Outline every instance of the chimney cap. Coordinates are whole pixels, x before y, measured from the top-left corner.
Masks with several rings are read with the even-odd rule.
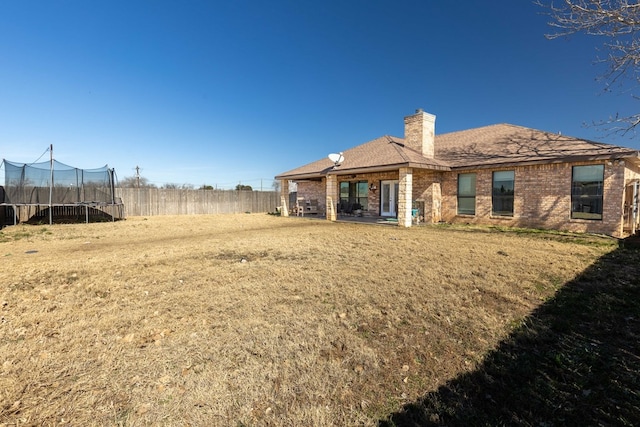
[[[419,108],[415,110],[415,112],[416,114],[424,112],[422,108]]]

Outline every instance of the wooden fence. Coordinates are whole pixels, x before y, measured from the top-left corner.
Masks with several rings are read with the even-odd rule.
[[[273,191],[246,191],[224,190],[199,190],[144,188],[116,188],[116,197],[120,198],[124,204],[126,216],[184,215],[205,214],[240,213],[248,212],[257,213],[275,212],[280,203],[280,193]]]

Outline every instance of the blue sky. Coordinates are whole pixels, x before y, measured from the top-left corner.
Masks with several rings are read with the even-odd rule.
[[[239,183],[270,189],[274,175],[387,134],[403,137],[403,118],[419,108],[436,115],[436,134],[498,123],[510,123],[640,149],[640,142],[634,136],[616,137],[583,124],[621,114],[635,114],[638,105],[627,88],[604,95],[604,84],[595,79],[604,69],[594,63],[602,40],[581,36],[550,41],[543,37],[550,29],[542,9],[528,0],[466,1],[377,0],[273,1],[38,1],[0,1],[0,158],[18,162],[34,162],[52,143],[56,160],[79,168],[114,167],[119,178],[133,176],[138,165],[142,176],[158,186],[168,183],[234,187]]]

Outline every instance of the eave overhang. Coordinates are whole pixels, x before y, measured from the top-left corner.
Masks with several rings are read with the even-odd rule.
[[[447,166],[437,165],[427,165],[409,162],[371,167],[351,168],[343,168],[339,166],[327,169],[320,172],[299,174],[283,175],[276,176],[275,179],[281,180],[283,179],[296,181],[297,180],[315,180],[320,179],[329,175],[338,175],[366,174],[393,171],[406,167],[423,170],[444,171],[451,171],[451,168]]]
[[[439,165],[427,165],[408,162],[410,163],[402,163],[378,166],[374,167],[352,168],[347,168],[343,169],[339,167],[333,169],[326,174],[328,175],[362,174],[394,171],[405,167],[425,170],[444,171],[451,171],[450,167]]]
[[[296,181],[305,180],[320,180],[329,175],[346,175],[376,173],[393,171],[406,167],[423,170],[429,170],[442,172],[466,170],[493,169],[500,169],[514,167],[583,162],[627,160],[640,167],[640,150],[627,150],[608,153],[557,157],[548,157],[535,159],[527,158],[526,160],[508,159],[501,161],[492,160],[492,161],[449,166],[442,164],[438,165],[434,164],[430,165],[422,163],[410,162],[373,166],[350,168],[344,168],[340,166],[331,166],[320,171],[295,174],[282,174],[275,177],[280,180],[284,179]]]

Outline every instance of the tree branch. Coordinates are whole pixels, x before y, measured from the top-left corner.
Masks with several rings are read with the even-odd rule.
[[[607,62],[609,68],[599,78],[605,81],[606,90],[610,91],[612,83],[621,83],[625,79],[630,79],[636,85],[640,84],[640,4],[631,2],[627,0],[562,0],[559,7],[552,3],[547,5],[538,0],[536,4],[546,9],[551,20],[548,24],[554,31],[544,36],[549,40],[574,35],[581,33],[606,39],[602,45],[608,53],[607,58],[596,62]],[[636,129],[640,122],[640,114],[627,117],[615,117],[601,123],[615,129],[615,132],[625,134]]]

